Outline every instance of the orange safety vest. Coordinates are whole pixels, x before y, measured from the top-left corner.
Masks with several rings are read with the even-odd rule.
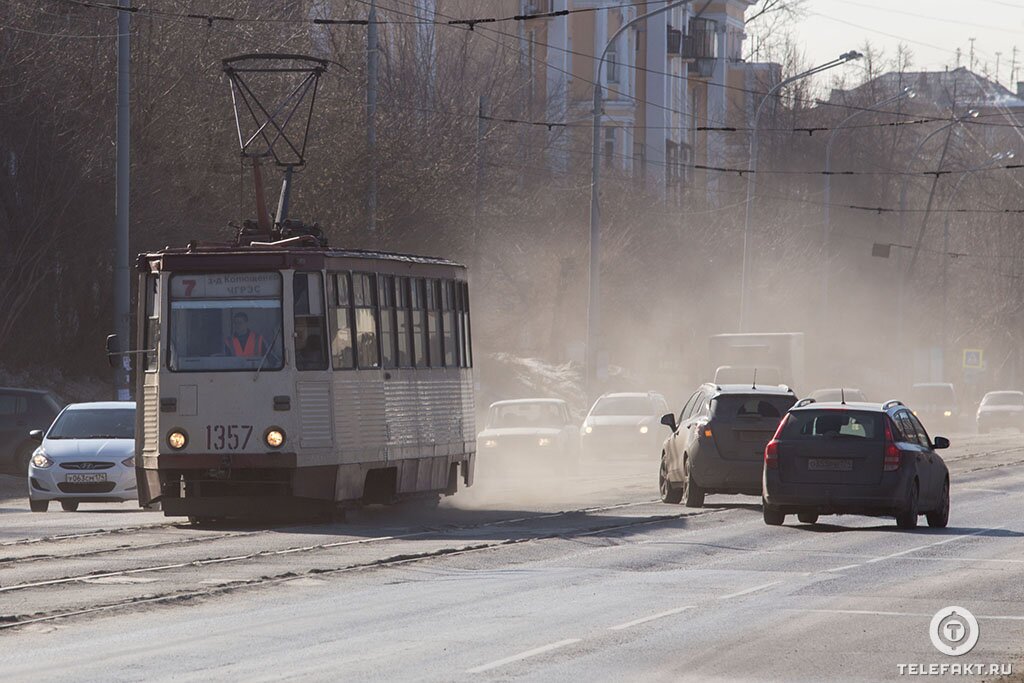
[[[250,331],[243,348],[236,336],[232,336],[224,340],[226,345],[236,357],[243,357],[262,356],[263,352],[264,340],[262,336],[258,335],[254,332]]]

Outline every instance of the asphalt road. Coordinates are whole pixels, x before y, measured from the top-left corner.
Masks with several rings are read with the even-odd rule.
[[[756,498],[713,496],[698,510],[656,503],[656,463],[614,463],[591,475],[542,483],[533,478],[487,480],[485,466],[478,486],[432,509],[417,506],[377,507],[355,512],[345,524],[274,527],[235,526],[199,529],[124,505],[84,505],[78,513],[29,514],[19,481],[0,482],[0,676],[5,680],[477,680],[888,680],[900,678],[900,665],[1007,664],[1024,667],[1024,436],[962,436],[947,453],[953,477],[950,527],[900,532],[892,521],[857,517],[822,518],[823,524],[766,527]],[[954,659],[933,648],[927,630],[937,609],[962,606],[978,617],[980,638],[972,653]],[[949,677],[953,680],[993,680],[986,674]]]

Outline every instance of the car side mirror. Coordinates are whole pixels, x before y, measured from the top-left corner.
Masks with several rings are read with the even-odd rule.
[[[41,443],[44,437],[44,432],[40,429],[34,429],[29,432],[29,437],[34,440]]]
[[[674,414],[668,413],[661,417],[660,423],[670,428],[674,433],[677,429],[677,426]]]
[[[950,447],[950,442],[947,438],[940,436],[936,436],[933,441],[933,448],[936,450],[946,449]]]
[[[107,336],[106,341],[106,351],[108,362],[111,368],[115,368],[119,366],[121,362],[120,358],[118,358],[121,352],[119,339],[117,334],[112,334]]]

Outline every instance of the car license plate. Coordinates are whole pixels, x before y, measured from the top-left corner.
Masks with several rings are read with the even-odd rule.
[[[808,469],[818,471],[852,471],[853,467],[853,462],[849,459],[808,459]]]
[[[93,473],[91,474],[66,474],[66,483],[88,483],[107,482],[107,475],[104,473]]]

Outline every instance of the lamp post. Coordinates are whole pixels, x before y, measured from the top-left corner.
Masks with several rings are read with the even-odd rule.
[[[694,0],[676,0],[624,23],[610,38],[601,52],[596,65],[593,99],[591,193],[590,211],[589,264],[589,291],[587,311],[586,380],[588,392],[592,394],[596,386],[596,379],[598,360],[598,340],[600,336],[600,233],[601,227],[600,204],[600,138],[603,96],[601,82],[602,68],[609,50],[622,33],[634,25],[649,18],[688,4]]]
[[[912,99],[917,95],[910,87],[904,89],[898,94],[875,103],[870,108],[857,110],[845,118],[831,131],[826,146],[824,192],[824,207],[825,215],[823,236],[824,290],[824,310],[827,316],[830,290],[830,271],[831,259],[830,255],[831,215],[831,172],[832,150],[835,137],[842,128],[853,119],[865,113],[898,101],[905,98]]]
[[[1015,158],[1015,152],[1011,151],[995,153],[986,164],[967,170],[961,175],[950,194],[947,206],[947,214],[944,229],[942,268],[942,341],[944,353],[947,344],[948,334],[948,275],[950,255],[950,231],[953,206],[960,189],[966,179],[975,173],[990,169],[1005,160],[1009,160]]]
[[[784,87],[796,81],[825,71],[863,57],[861,53],[851,50],[830,61],[785,79],[770,89],[763,97],[756,111],[752,127],[748,165],[746,208],[743,238],[740,297],[739,331],[745,331],[746,319],[746,309],[749,297],[748,288],[749,277],[748,272],[750,258],[749,254],[751,209],[755,190],[755,174],[757,170],[758,153],[759,121],[765,105],[769,99]]]
[[[948,132],[939,163],[940,170],[948,149],[952,128],[971,118],[978,118],[979,110],[971,109],[962,116],[952,118],[949,122],[933,131],[920,142],[910,156],[903,177],[900,198],[900,239],[902,243],[906,230],[907,202],[907,190],[911,171],[921,151],[930,139],[943,132]],[[906,306],[906,291],[910,271],[916,262],[916,247],[908,267],[899,269],[899,278],[897,296],[897,347],[902,351],[905,347],[905,332],[904,313]],[[923,226],[927,224],[928,214],[933,201],[938,179],[936,174],[929,197],[928,208],[925,214]],[[908,366],[905,362],[901,367],[905,370]]]

